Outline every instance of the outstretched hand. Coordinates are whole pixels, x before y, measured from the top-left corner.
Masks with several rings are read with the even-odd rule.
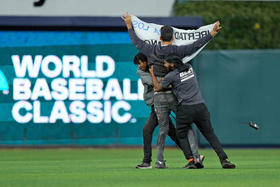
[[[220,27],[220,23],[218,20],[214,25],[213,29],[210,34],[211,34],[212,38],[213,37],[219,32],[222,27]]]
[[[129,13],[127,12],[122,16],[121,17],[124,21],[128,29],[132,28],[132,22],[131,15],[127,14]]]
[[[214,26],[213,30],[217,32],[219,32],[219,30],[223,27],[220,27],[220,23],[221,22],[217,21]]]

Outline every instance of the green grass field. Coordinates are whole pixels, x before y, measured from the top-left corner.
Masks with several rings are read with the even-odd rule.
[[[213,150],[204,149],[199,151],[206,156],[204,169],[196,170],[187,170],[182,168],[185,164],[182,153],[177,149],[166,149],[165,153],[168,169],[162,170],[155,169],[143,170],[139,170],[135,169],[136,164],[140,163],[142,156],[142,149],[137,149],[132,149],[0,149],[0,187],[13,186],[46,186],[50,187],[55,186],[96,186],[100,187],[105,186],[127,186],[136,187],[151,186],[155,187],[174,186],[194,186],[213,187],[224,186],[240,187],[261,186],[263,187],[280,186],[280,149],[226,149],[231,161],[237,165],[237,169],[233,170],[223,170]],[[155,150],[153,152],[155,156]]]

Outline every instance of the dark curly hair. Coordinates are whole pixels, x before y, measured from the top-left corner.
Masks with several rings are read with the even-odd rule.
[[[139,53],[135,55],[137,56],[134,57],[134,64],[137,65],[139,64],[139,60],[141,60],[143,62],[147,62],[147,58],[143,53]]]

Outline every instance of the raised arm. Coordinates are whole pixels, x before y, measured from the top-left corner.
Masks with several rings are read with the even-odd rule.
[[[220,22],[218,21],[217,21],[214,26],[212,31],[207,35],[199,39],[193,43],[188,45],[177,46],[176,53],[182,58],[188,55],[190,55],[194,53],[198,50],[209,41],[218,33],[221,28],[220,26]]]
[[[153,45],[149,44],[148,44],[144,41],[139,38],[136,34],[133,28],[132,23],[131,16],[127,13],[121,17],[124,21],[128,30],[129,35],[134,46],[141,52],[145,55],[147,56],[151,56],[153,49]]]

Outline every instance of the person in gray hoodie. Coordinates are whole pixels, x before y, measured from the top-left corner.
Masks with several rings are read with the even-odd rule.
[[[152,168],[151,164],[152,150],[152,139],[154,130],[158,123],[157,117],[154,108],[153,99],[154,95],[154,91],[152,79],[151,75],[148,69],[148,61],[146,56],[142,53],[138,53],[134,58],[134,64],[138,66],[137,73],[140,78],[142,83],[144,87],[144,91],[143,96],[146,105],[151,107],[151,112],[149,117],[146,123],[143,128],[144,157],[142,163],[136,166],[137,169],[148,169]],[[205,160],[203,155],[199,155],[198,150],[198,145],[197,136],[195,132],[191,127],[187,134],[191,149],[192,153],[195,159]],[[169,128],[168,135],[176,144],[181,149],[178,139],[176,135],[176,130],[169,116]]]

